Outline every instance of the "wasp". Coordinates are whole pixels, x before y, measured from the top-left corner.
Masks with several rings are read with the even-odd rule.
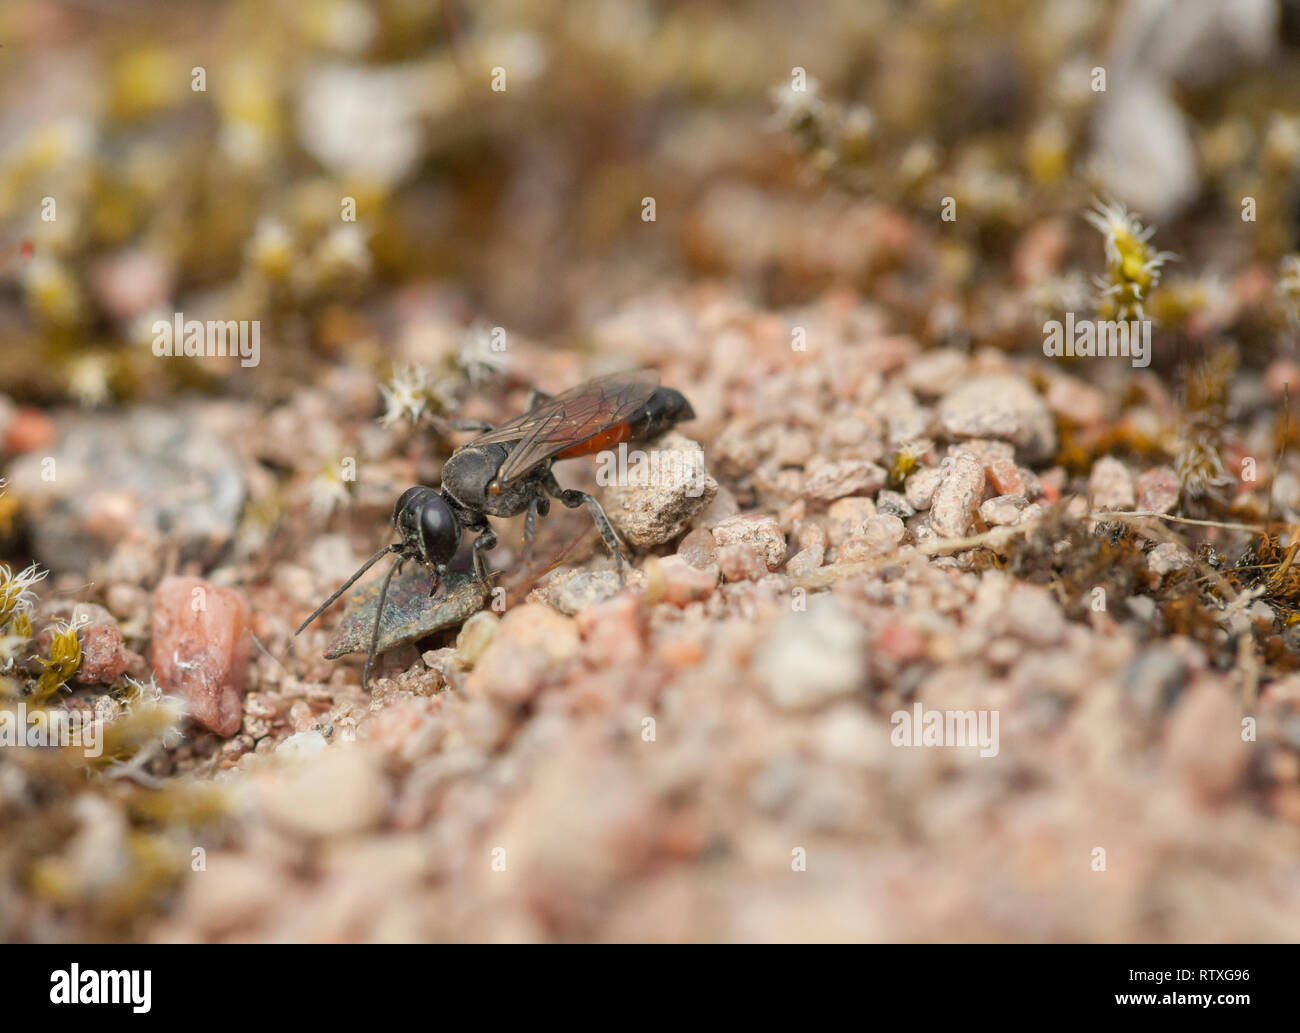
[[[647,441],[696,415],[681,392],[659,385],[659,377],[652,370],[599,377],[555,396],[533,390],[526,412],[498,426],[462,420],[446,420],[451,429],[480,432],[477,437],[455,450],[443,466],[440,490],[420,484],[407,489],[396,501],[391,522],[401,540],[381,548],[303,622],[296,635],[310,625],[374,564],[388,554],[397,554],[382,583],[361,685],[366,686],[377,646],[382,612],[391,579],[408,560],[420,563],[431,571],[430,597],[436,593],[465,531],[476,533],[472,550],[474,575],[486,585],[488,573],[484,554],[498,543],[488,517],[506,518],[524,514],[525,565],[531,556],[537,518],[547,516],[552,498],[571,509],[586,506],[603,541],[614,557],[620,583],[624,583],[623,560],[615,530],[597,499],[583,491],[560,487],[551,469],[554,461],[595,454],[620,444]]]

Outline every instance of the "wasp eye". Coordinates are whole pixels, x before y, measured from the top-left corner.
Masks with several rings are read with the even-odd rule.
[[[493,480],[488,487],[488,494],[494,496],[500,495],[502,491],[502,488],[498,481]]]
[[[441,563],[449,562],[455,553],[459,543],[461,527],[447,503],[439,495],[432,495],[425,499],[420,514],[420,528],[424,558],[430,562]]]

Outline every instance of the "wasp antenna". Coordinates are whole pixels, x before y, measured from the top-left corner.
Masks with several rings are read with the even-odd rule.
[[[299,634],[327,609],[373,565],[385,555],[400,548],[399,544],[395,543],[384,547],[375,554],[364,564],[308,617],[298,628],[294,635]]]
[[[384,578],[377,604],[371,638],[363,671],[361,684],[363,689],[367,688],[369,675],[377,649],[381,620],[386,598],[390,583],[395,573],[403,565],[403,559],[399,557],[389,569]]]

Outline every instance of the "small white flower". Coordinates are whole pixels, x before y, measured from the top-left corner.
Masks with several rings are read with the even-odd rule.
[[[323,471],[309,482],[307,489],[309,510],[313,517],[322,520],[327,519],[338,506],[346,506],[352,500],[346,485],[338,475],[335,469],[332,467]]]
[[[110,365],[106,355],[85,355],[72,360],[68,375],[68,389],[71,396],[84,408],[93,408],[107,402],[111,395],[109,384]]]
[[[788,126],[797,126],[808,120],[821,118],[825,109],[819,81],[809,76],[805,81],[805,90],[796,90],[791,82],[784,82],[770,90],[770,97],[775,106],[777,120]]]
[[[380,419],[384,426],[393,426],[408,417],[412,423],[418,422],[427,409],[431,385],[428,370],[420,366],[405,366],[396,368],[390,383],[379,386],[387,409]]]
[[[463,369],[472,387],[478,387],[506,368],[508,362],[507,353],[493,349],[494,330],[483,325],[475,325],[466,330],[460,338],[455,361],[458,368]]]

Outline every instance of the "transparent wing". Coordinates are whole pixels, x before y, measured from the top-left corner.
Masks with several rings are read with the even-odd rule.
[[[503,486],[520,478],[551,457],[581,443],[630,418],[651,397],[660,380],[654,370],[616,374],[594,379],[547,400],[537,407],[472,440],[470,445],[518,442],[501,467],[497,479]]]

